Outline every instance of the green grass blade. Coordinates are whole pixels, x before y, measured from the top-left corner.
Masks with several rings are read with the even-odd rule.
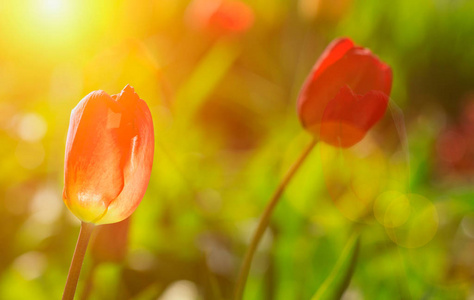
[[[335,266],[329,275],[317,291],[312,298],[312,300],[335,299],[340,299],[347,288],[349,284],[357,262],[357,259],[360,246],[360,234],[358,230],[352,234]]]

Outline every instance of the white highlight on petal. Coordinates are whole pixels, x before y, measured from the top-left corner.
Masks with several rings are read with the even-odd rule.
[[[102,196],[99,194],[92,193],[88,192],[79,192],[77,196],[79,202],[86,203],[91,202],[100,203],[101,199],[102,201]]]
[[[107,114],[107,119],[106,128],[108,129],[112,129],[119,128],[122,115],[121,113],[117,113],[113,111],[109,108]]]
[[[138,135],[136,136],[134,136],[131,141],[131,149],[130,158],[131,168],[134,169],[135,169],[135,165],[134,163],[135,159],[134,158],[136,154],[137,143],[138,139]]]

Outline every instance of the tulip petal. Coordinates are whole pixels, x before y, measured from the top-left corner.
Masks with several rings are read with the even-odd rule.
[[[334,64],[334,70],[333,70],[327,74],[339,74],[343,73],[346,75],[344,83],[348,85],[356,94],[365,94],[372,90],[380,91],[390,96],[391,88],[392,76],[390,67],[379,60],[377,56],[373,55],[369,49],[358,47],[356,47],[347,52],[346,56],[338,64]]]
[[[364,95],[355,95],[348,86],[344,86],[333,100],[328,103],[324,113],[320,128],[320,139],[329,144],[336,146],[345,148],[353,145],[360,141],[366,134],[370,128],[376,124],[383,116],[387,107],[388,101],[388,96],[381,92],[377,91],[371,91]]]
[[[312,82],[318,77],[330,66],[336,62],[344,56],[348,51],[354,47],[354,43],[350,39],[346,38],[340,38],[336,39],[329,44],[318,60],[313,68],[312,75]]]
[[[317,103],[325,100],[320,98],[316,99],[318,90],[322,88],[316,85],[318,79],[327,68],[342,58],[348,51],[354,47],[354,43],[348,38],[341,38],[335,40],[328,45],[315,64],[310,74],[304,83],[298,98],[297,109],[304,127],[308,127],[309,123],[314,123],[310,120],[320,120],[323,111],[316,107],[321,105]]]
[[[92,222],[103,214],[110,202],[120,194],[124,185],[124,176],[122,171],[123,143],[122,131],[118,130],[118,126],[123,122],[122,118],[123,114],[116,102],[102,90],[91,93],[81,100],[77,107],[72,111],[66,147],[65,166],[65,185],[63,194],[66,205],[81,219],[88,222]]]
[[[133,136],[129,139],[128,152],[125,156],[123,168],[124,180],[124,187],[120,194],[108,205],[106,213],[99,219],[95,221],[98,224],[103,224],[117,222],[127,218],[134,211],[141,201],[148,185],[152,167],[154,150],[154,136],[152,119],[151,114],[146,104],[134,91],[130,86],[126,86],[120,95],[116,96],[117,102],[122,105],[129,116],[134,128]]]

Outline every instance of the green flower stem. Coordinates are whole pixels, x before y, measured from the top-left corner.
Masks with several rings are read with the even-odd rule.
[[[78,280],[81,270],[84,258],[91,235],[95,226],[94,224],[90,223],[82,222],[80,231],[78,239],[72,260],[67,279],[62,299],[65,300],[70,300],[74,299],[74,297]]]
[[[273,212],[286,187],[294,176],[297,171],[308,156],[311,151],[317,143],[317,139],[313,139],[297,160],[291,167],[283,179],[280,183],[266,207],[264,212],[260,220],[257,228],[253,236],[251,243],[248,248],[244,259],[236,285],[234,297],[235,300],[240,300],[242,299],[245,286],[250,269],[253,258],[263,235],[268,225]]]

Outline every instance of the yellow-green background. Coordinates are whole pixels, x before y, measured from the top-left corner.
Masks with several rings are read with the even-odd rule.
[[[154,118],[156,141],[155,159],[149,187],[141,205],[132,216],[127,257],[120,263],[103,263],[96,268],[91,299],[182,299],[170,293],[190,293],[190,299],[229,299],[252,230],[280,179],[311,138],[301,129],[296,112],[296,100],[301,84],[325,46],[335,37],[346,36],[371,50],[393,67],[394,78],[391,99],[404,111],[410,161],[409,190],[426,198],[425,205],[437,211],[436,225],[426,225],[436,233],[422,247],[408,248],[394,242],[377,221],[363,227],[359,259],[345,299],[467,299],[474,296],[474,169],[447,167],[437,142],[447,127],[461,124],[465,105],[474,98],[474,1],[470,0],[299,0],[263,0],[247,1],[256,16],[254,26],[242,35],[215,37],[191,28],[186,20],[187,0],[126,1],[20,0],[0,3],[0,299],[60,299],[80,224],[62,202],[64,148],[70,111],[86,94],[99,88],[113,95],[129,83],[148,104]],[[270,229],[256,255],[244,299],[310,299],[332,269],[350,235],[353,224],[337,209],[325,184],[321,158],[325,146],[317,147],[289,186],[272,219]],[[404,124],[394,120],[386,138],[399,144],[406,139],[392,128]],[[91,259],[87,255],[83,275],[91,268]],[[466,159],[474,162],[473,142]],[[370,171],[363,179],[371,186]],[[77,293],[83,292],[82,276]],[[386,154],[382,162],[393,163]],[[401,177],[409,176],[407,167]],[[474,132],[465,139],[474,140]]]

